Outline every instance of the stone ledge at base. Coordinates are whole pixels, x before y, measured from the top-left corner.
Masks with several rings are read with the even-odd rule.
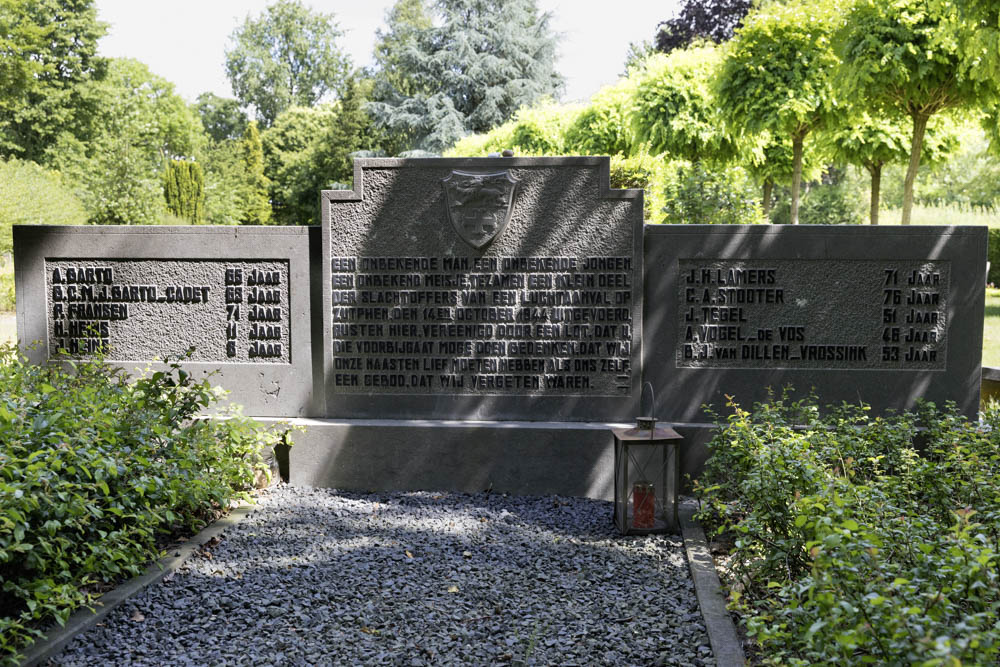
[[[357,491],[390,491],[434,490],[472,493],[486,491],[524,495],[552,494],[613,500],[614,450],[611,427],[623,424],[574,422],[342,419],[286,419],[256,418],[263,423],[283,422],[305,428],[295,434],[286,458],[289,484]],[[713,424],[671,424],[685,439],[682,448],[682,476],[701,468],[707,455],[705,444],[713,432]]]

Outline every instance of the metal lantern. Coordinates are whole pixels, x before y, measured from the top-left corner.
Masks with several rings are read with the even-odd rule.
[[[654,397],[651,383],[645,383],[640,403],[640,411],[646,415],[638,417],[636,427],[612,429],[615,440],[615,470],[614,523],[622,534],[644,534],[679,531],[677,512],[677,500],[679,476],[679,442],[684,438],[670,427],[656,427],[656,418],[652,416]]]

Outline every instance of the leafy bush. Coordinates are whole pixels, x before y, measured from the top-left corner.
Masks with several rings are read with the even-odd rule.
[[[631,105],[638,79],[631,77],[622,79],[614,85],[604,87],[593,96],[588,106],[583,109],[566,129],[564,135],[564,147],[567,152],[584,155],[629,155],[633,149],[633,139],[629,127]]]
[[[147,561],[157,556],[156,539],[168,533],[198,529],[218,510],[253,487],[257,470],[265,470],[260,451],[283,437],[233,413],[226,419],[198,419],[198,413],[215,402],[218,394],[206,381],[196,382],[177,364],[130,383],[121,372],[96,361],[35,366],[19,357],[12,345],[0,347],[0,622],[0,662],[11,662],[18,651],[40,635],[40,628],[54,621],[62,624],[74,609],[93,602],[95,586],[140,573]]]
[[[644,220],[648,223],[663,223],[662,212],[665,205],[664,195],[664,174],[667,164],[662,156],[652,156],[644,151],[636,155],[627,157],[612,155],[610,162],[610,187],[615,188],[635,188],[644,190]]]
[[[478,156],[486,156],[492,153],[499,153],[506,149],[512,149],[516,156],[560,155],[564,153],[564,133],[580,111],[578,105],[561,105],[549,103],[539,106],[520,109],[511,120],[491,130],[485,134],[470,135],[460,140],[451,148],[444,152],[445,157]]]
[[[759,643],[765,664],[995,664],[1000,654],[1000,572],[997,567],[1000,542],[1000,410],[994,405],[985,413],[983,425],[969,422],[950,406],[942,410],[925,403],[915,412],[872,417],[864,406],[840,406],[821,416],[813,398],[793,402],[787,393],[746,411],[736,406],[710,445],[712,456],[696,486],[704,505],[703,520],[736,538],[727,571],[733,605],[743,616],[748,634]]]
[[[13,159],[9,161],[0,160],[0,256],[12,251],[11,225],[16,224],[84,224],[87,220],[87,214],[82,202],[73,194],[72,189],[58,172],[47,170],[32,162]]]
[[[664,194],[663,221],[672,224],[756,224],[764,222],[757,189],[745,171],[739,167],[707,168],[699,163],[677,160],[669,163],[664,173],[663,190]]]
[[[990,228],[988,231],[988,253],[987,257],[989,264],[988,282],[995,286],[1000,284],[1000,228]]]
[[[844,183],[833,185],[819,185],[810,189],[801,199],[799,214],[799,224],[832,225],[861,224],[864,220],[863,206],[865,201]],[[775,224],[788,224],[790,220],[790,202],[785,200],[773,210],[770,220]]]

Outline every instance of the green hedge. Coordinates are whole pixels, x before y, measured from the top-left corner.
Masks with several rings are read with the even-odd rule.
[[[1000,653],[1000,474],[1000,411],[995,404],[986,411],[982,425],[955,414],[953,405],[941,410],[927,403],[916,412],[872,417],[864,406],[841,406],[822,416],[813,399],[793,402],[786,394],[745,412],[736,405],[710,445],[711,457],[696,487],[704,505],[703,520],[735,537],[728,573],[732,606],[740,612],[749,636],[759,643],[761,663],[787,665],[828,664],[914,664],[929,665],[996,664]]]
[[[130,383],[121,372],[97,362],[39,366],[28,364],[10,345],[0,347],[0,663],[13,663],[16,654],[41,634],[40,629],[54,621],[62,624],[76,608],[93,604],[93,586],[138,574],[157,555],[156,540],[172,533],[195,531],[236,497],[244,497],[264,467],[261,451],[284,437],[235,414],[228,419],[197,419],[196,414],[214,403],[219,395],[206,381],[196,382],[175,362],[169,372],[157,372]]]
[[[757,188],[744,169],[735,166],[710,168],[684,160],[673,160],[668,162],[662,176],[663,205],[661,209],[662,221],[671,224],[760,224],[765,222],[759,200]]]

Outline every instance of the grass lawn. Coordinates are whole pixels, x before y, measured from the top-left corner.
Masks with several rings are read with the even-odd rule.
[[[911,224],[916,225],[979,225],[993,227],[1000,227],[1000,212],[986,211],[953,205],[937,207],[926,206],[914,204],[911,214]],[[880,225],[898,225],[901,218],[901,209],[882,209],[880,213],[879,221]]]

